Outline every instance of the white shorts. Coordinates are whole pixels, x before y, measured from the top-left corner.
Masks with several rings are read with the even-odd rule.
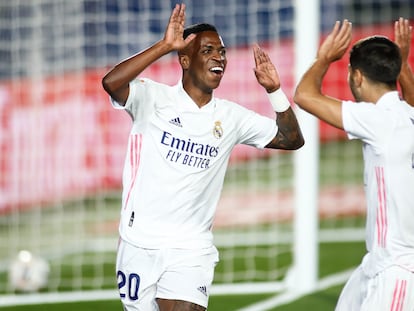
[[[364,272],[360,265],[352,274],[342,291],[337,304],[335,311],[414,311],[414,295],[412,294],[414,289],[414,273],[399,266],[392,266],[380,272],[372,278],[369,278]]]
[[[202,306],[207,308],[209,296],[209,292],[212,284],[214,273],[214,268],[218,261],[218,250],[213,246],[206,249],[195,250],[175,249],[145,249],[136,247],[126,242],[121,240],[118,249],[116,268],[118,286],[122,304],[127,311],[146,311],[159,310],[156,302],[156,298],[188,301]]]

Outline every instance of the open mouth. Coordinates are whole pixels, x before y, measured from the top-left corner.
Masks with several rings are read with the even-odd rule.
[[[210,72],[211,72],[217,75],[222,75],[224,72],[224,68],[219,66],[214,67],[210,68]]]

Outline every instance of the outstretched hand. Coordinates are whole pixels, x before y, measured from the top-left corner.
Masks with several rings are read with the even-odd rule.
[[[185,8],[186,8],[185,4],[176,4],[171,14],[164,36],[164,42],[170,46],[172,50],[180,50],[184,48],[195,38],[196,34],[190,34],[184,41],[183,35],[185,24]]]
[[[271,61],[267,53],[262,50],[257,44],[253,48],[255,63],[254,73],[259,84],[263,86],[266,90],[269,93],[273,92],[280,88],[280,79],[277,71],[274,65]]]
[[[395,43],[399,46],[401,54],[402,62],[401,71],[399,77],[399,82],[404,100],[409,104],[414,107],[414,91],[413,87],[414,81],[414,75],[410,65],[408,61],[410,50],[412,35],[412,25],[411,27],[408,20],[403,18],[399,18],[399,20],[395,22],[394,27]]]
[[[403,63],[408,61],[408,59],[410,48],[412,36],[412,28],[409,23],[408,19],[399,18],[399,20],[395,22],[394,29],[395,43],[399,46]]]
[[[323,59],[330,63],[341,59],[347,50],[351,42],[352,32],[352,25],[349,21],[345,19],[341,24],[338,20],[335,24],[330,34],[326,38],[319,48],[317,55],[318,59]]]

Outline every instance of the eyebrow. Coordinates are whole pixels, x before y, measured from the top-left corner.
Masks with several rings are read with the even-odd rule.
[[[200,47],[202,48],[214,48],[214,45],[212,44],[206,44],[202,46]],[[219,50],[220,49],[226,49],[226,48],[225,46],[220,44]]]

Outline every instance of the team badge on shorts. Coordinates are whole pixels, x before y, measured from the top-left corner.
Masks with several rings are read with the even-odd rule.
[[[215,121],[215,124],[213,130],[213,134],[215,138],[220,139],[223,135],[223,130],[221,126],[221,122],[219,121]]]

